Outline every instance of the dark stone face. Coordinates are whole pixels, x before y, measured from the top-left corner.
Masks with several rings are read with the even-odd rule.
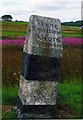
[[[25,79],[30,80],[35,80],[44,81],[42,80],[47,81],[47,80],[50,81],[55,81],[59,79],[60,73],[60,59],[52,57],[47,57],[35,55],[31,55],[24,52],[23,55],[23,63],[21,71],[21,74]]]
[[[23,105],[22,102],[21,103],[19,96],[18,98],[18,106],[17,107],[20,111],[20,115],[19,113],[18,118],[27,118],[25,119],[30,118],[38,118],[36,119],[41,118],[47,118],[45,119],[50,118],[56,118],[57,110],[56,109],[56,105]]]

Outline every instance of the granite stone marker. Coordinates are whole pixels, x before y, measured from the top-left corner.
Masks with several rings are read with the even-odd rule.
[[[62,52],[63,46],[62,48],[61,29],[61,24],[59,19],[57,19],[45,17],[35,15],[31,15],[33,16],[30,16],[27,34],[27,36],[25,40],[23,51],[23,60],[20,78],[19,90],[18,95],[18,107],[17,105],[18,111],[18,118],[52,118],[54,117],[52,113],[55,108],[56,104],[57,88],[58,81],[60,76],[60,60],[62,56]]]

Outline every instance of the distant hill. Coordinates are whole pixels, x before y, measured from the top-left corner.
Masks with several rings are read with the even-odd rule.
[[[83,19],[82,21],[78,21],[72,22],[74,21],[66,22],[61,23],[62,25],[69,26],[79,26],[79,27],[83,26]]]

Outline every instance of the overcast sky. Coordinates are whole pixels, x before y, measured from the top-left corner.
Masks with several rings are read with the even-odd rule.
[[[34,14],[37,15],[45,16],[49,17],[58,18],[63,22],[70,21],[74,21],[81,20],[81,0],[1,0],[0,3],[0,18],[3,15],[8,14],[12,15],[14,21],[15,20],[19,20],[28,21],[30,16],[30,15]]]

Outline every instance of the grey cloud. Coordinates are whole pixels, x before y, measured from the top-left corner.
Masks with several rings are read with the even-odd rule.
[[[30,13],[37,12],[36,10],[18,10],[14,11],[15,12],[11,11],[10,14],[17,15],[25,15]]]
[[[25,10],[17,10],[19,11],[15,10],[17,11],[12,12],[14,11],[9,12],[14,15],[26,15],[24,14],[29,13],[29,11]]]
[[[7,1],[3,3],[3,6],[7,6],[16,5],[21,5],[20,1]]]
[[[65,3],[64,6],[62,4],[56,3],[52,3],[54,4],[48,4],[36,7],[40,10],[46,10],[44,11],[49,10],[49,11],[58,10],[65,9]]]
[[[54,10],[59,11],[59,10],[72,9],[77,9],[79,7],[74,5],[77,5],[77,3],[72,2],[74,3],[70,2],[53,2],[49,4],[47,3],[48,4],[43,4],[39,6],[36,6],[36,9],[48,11],[49,9],[50,12]]]

